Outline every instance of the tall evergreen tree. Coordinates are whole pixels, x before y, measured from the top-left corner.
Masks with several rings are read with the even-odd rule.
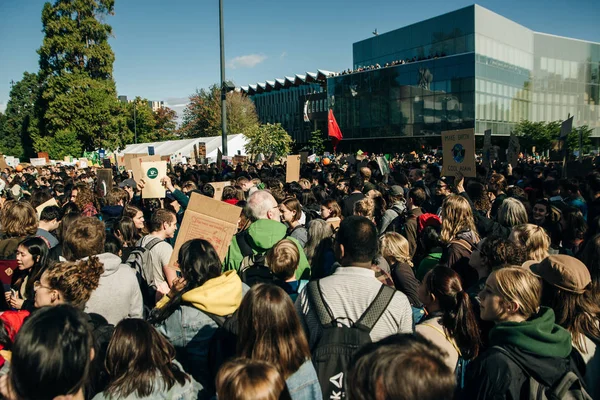
[[[122,148],[132,135],[128,130],[123,108],[117,100],[115,83],[112,76],[113,70],[114,54],[108,42],[112,32],[111,26],[103,22],[105,17],[114,13],[114,0],[55,0],[54,4],[45,3],[42,13],[43,31],[45,35],[42,46],[38,51],[39,56],[41,92],[37,102],[37,110],[40,120],[40,132],[33,136],[35,148],[47,150],[52,158],[61,158],[65,155],[79,155],[82,151],[103,147],[109,149]]]
[[[35,157],[32,146],[31,135],[35,135],[38,131],[38,121],[34,109],[36,100],[39,94],[39,82],[38,75],[33,73],[25,72],[21,81],[13,84],[10,93],[10,98],[8,102],[4,118],[4,123],[0,130],[0,151],[4,154],[10,155],[22,158],[26,156]]]

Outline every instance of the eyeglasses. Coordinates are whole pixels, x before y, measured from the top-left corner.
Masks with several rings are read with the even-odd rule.
[[[38,280],[34,281],[34,290],[39,290],[37,289],[44,288],[49,290],[53,290],[52,288],[41,284],[42,283]]]

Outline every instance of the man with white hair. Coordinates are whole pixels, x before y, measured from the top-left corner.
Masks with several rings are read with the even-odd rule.
[[[286,236],[287,228],[280,220],[281,216],[277,202],[273,196],[266,190],[260,190],[253,193],[248,199],[246,207],[251,224],[247,230],[239,233],[233,238],[228,250],[224,265],[225,270],[239,270],[241,262],[245,256],[251,256],[255,254],[264,254],[278,242]],[[296,242],[300,255],[300,260],[296,275],[297,280],[310,278],[310,267],[302,247],[295,239],[291,237],[286,238]]]

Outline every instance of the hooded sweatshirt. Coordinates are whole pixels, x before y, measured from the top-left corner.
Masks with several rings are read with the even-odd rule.
[[[248,287],[244,285],[235,271],[227,271],[220,276],[209,280],[202,285],[183,294],[182,303],[172,314],[156,326],[157,330],[167,337],[176,349],[177,353],[177,359],[188,373],[205,388],[213,386],[208,360],[208,353],[212,338],[218,327],[216,323],[206,312],[222,316],[230,315],[237,310]]]
[[[111,324],[115,325],[123,319],[128,318],[143,318],[143,301],[138,281],[134,270],[126,264],[122,264],[121,258],[111,253],[104,253],[96,256],[103,265],[104,271],[100,277],[99,286],[92,293],[85,307],[85,312],[99,314],[105,318]]]
[[[310,267],[304,251],[302,247],[296,239],[292,237],[286,237],[287,227],[278,221],[265,219],[261,219],[252,223],[248,229],[248,232],[242,232],[237,234],[233,239],[229,247],[224,266],[224,270],[238,270],[244,257],[238,241],[247,238],[248,244],[252,249],[253,254],[264,254],[270,249],[279,241],[284,238],[292,240],[297,246],[299,251],[300,257],[299,265],[296,271],[296,280],[304,279],[308,280],[310,277]]]
[[[570,332],[555,324],[555,316],[552,309],[542,306],[539,313],[529,320],[522,322],[508,322],[498,323],[490,332],[490,346],[499,346],[507,351],[518,361],[519,365],[500,350],[492,347],[470,364],[467,370],[466,383],[462,398],[475,399],[519,399],[530,376],[547,386],[553,386],[568,370],[579,374],[571,357],[572,349]]]

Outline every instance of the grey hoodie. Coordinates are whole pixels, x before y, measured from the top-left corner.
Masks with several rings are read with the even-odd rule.
[[[121,258],[111,253],[104,253],[96,256],[103,265],[104,271],[100,279],[98,288],[92,294],[85,307],[85,312],[99,314],[105,318],[111,324],[115,325],[123,319],[128,318],[143,318],[143,301],[138,281],[134,270],[126,264],[121,263]]]

